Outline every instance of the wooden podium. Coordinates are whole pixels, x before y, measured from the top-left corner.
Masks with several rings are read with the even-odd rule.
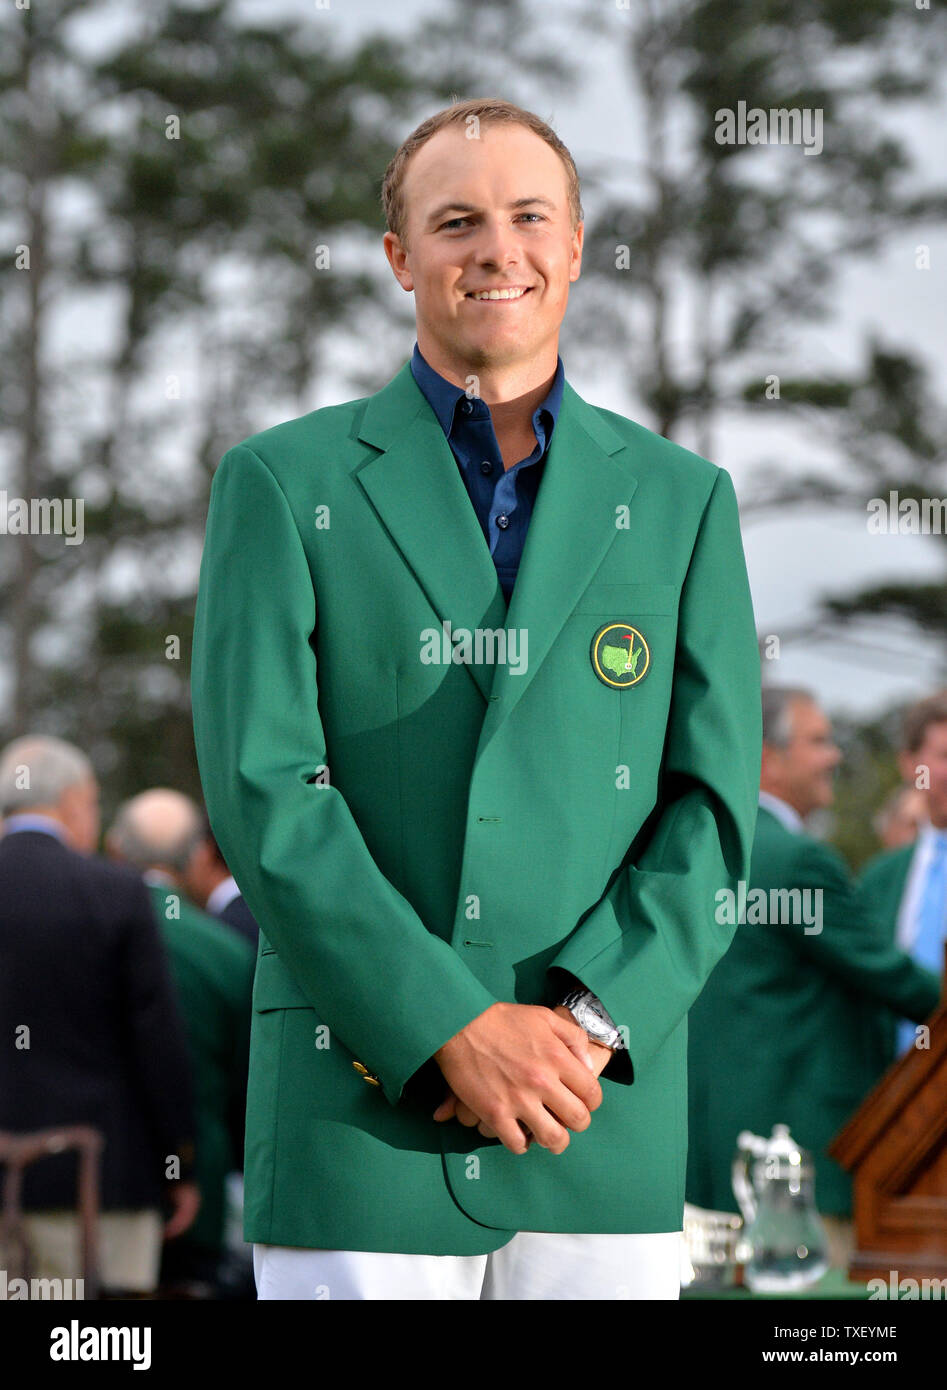
[[[926,1022],[930,1030],[930,1049],[912,1048],[892,1065],[828,1148],[828,1153],[853,1175],[854,1199],[855,1252],[848,1272],[852,1279],[888,1278],[892,1270],[909,1279],[947,1278],[947,984],[938,1009]]]

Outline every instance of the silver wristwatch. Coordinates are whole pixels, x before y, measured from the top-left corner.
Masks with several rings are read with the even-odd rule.
[[[593,1040],[613,1049],[619,1048],[623,1045],[621,1033],[595,994],[583,986],[570,991],[559,1003],[568,1009],[578,1023],[589,1035]]]

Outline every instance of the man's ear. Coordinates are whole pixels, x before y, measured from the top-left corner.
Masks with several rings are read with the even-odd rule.
[[[401,242],[400,238],[396,234],[389,231],[384,234],[383,239],[384,250],[397,280],[406,291],[410,291],[414,289],[413,277],[407,265],[408,250]]]
[[[576,281],[581,273],[581,262],[584,237],[584,222],[580,221],[577,225],[573,239],[572,258],[569,277],[570,283]]]

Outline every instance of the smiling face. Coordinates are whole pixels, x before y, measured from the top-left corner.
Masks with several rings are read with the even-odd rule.
[[[535,363],[546,374],[555,369],[559,330],[567,307],[569,284],[580,276],[583,224],[572,231],[566,170],[558,154],[538,134],[518,124],[481,124],[479,139],[467,139],[464,127],[444,126],[411,156],[403,177],[407,248],[390,231],[384,238],[386,254],[401,285],[415,294],[419,350],[438,370],[447,364],[462,378],[466,368],[498,370]],[[476,292],[500,291],[503,297],[475,298]]]

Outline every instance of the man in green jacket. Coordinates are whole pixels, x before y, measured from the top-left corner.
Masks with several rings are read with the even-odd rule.
[[[204,830],[197,807],[188,798],[173,790],[158,788],[137,795],[120,807],[105,843],[111,855],[135,866],[143,873],[168,954],[172,978],[185,1027],[193,1077],[196,1120],[195,1174],[202,1200],[196,1220],[185,1235],[165,1247],[161,1280],[216,1290],[224,1248],[225,1188],[227,1174],[241,1169],[248,1069],[251,1005],[255,958],[253,948],[233,931],[189,902],[183,890],[183,876],[192,852]]]
[[[919,964],[942,976],[944,969],[945,931],[947,911],[947,690],[941,690],[911,706],[905,713],[899,763],[906,786],[924,798],[926,815],[915,842],[877,856],[865,866],[860,881],[888,935]],[[919,1042],[926,1046],[926,1039],[919,1037],[914,1019],[885,1011],[882,1017],[888,1060]]]
[[[735,906],[740,920],[732,945],[713,973],[690,1015],[688,1201],[713,1210],[732,1210],[731,1163],[741,1129],[769,1136],[775,1123],[787,1124],[795,1141],[814,1153],[817,1207],[828,1218],[832,1263],[844,1266],[850,1246],[851,1179],[825,1152],[826,1146],[878,1079],[890,1060],[879,1011],[891,1006],[919,1021],[931,1013],[938,1001],[939,979],[896,948],[871,906],[855,889],[847,866],[836,851],[805,832],[804,817],[833,802],[833,771],[840,757],[824,713],[808,690],[769,686],[763,690],[763,744],[758,817],[748,884],[735,903],[720,902],[722,910]]]
[[[213,833],[260,927],[247,1118],[245,1223],[261,1298],[677,1298],[686,1146],[686,1013],[733,933],[714,918],[714,893],[747,872],[760,753],[759,663],[734,490],[727,472],[621,416],[586,403],[565,380],[557,343],[571,283],[579,277],[583,230],[575,163],[544,121],[503,101],[459,103],[423,123],[398,150],[384,178],[385,250],[400,287],[415,294],[417,341],[413,357],[380,392],[261,431],[226,453],[213,484],[195,622],[192,687],[197,754]]]

